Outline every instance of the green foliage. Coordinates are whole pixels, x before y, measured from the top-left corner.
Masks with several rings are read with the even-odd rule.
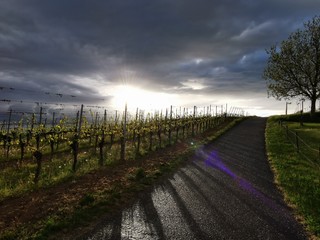
[[[316,112],[312,117],[309,113],[298,114],[294,114],[278,116],[271,117],[282,121],[298,122],[302,121],[304,123],[306,122],[313,123],[315,122],[320,123],[320,112]]]
[[[280,49],[273,45],[267,52],[269,56],[268,62],[263,75],[267,82],[269,94],[278,99],[286,98],[286,99],[298,96],[304,97],[311,100],[311,113],[315,113],[315,103],[320,95],[320,17],[314,17],[312,20],[305,23],[303,30],[298,30],[290,35],[287,40],[282,41]]]
[[[42,223],[43,225],[43,227],[41,231],[33,235],[32,239],[38,240],[42,240],[51,239],[50,236],[51,238],[52,233],[61,231],[62,230],[65,228],[65,223],[54,217],[50,216]]]
[[[79,205],[83,207],[83,206],[87,206],[92,204],[95,200],[95,198],[92,194],[88,193],[79,201]]]
[[[9,232],[6,232],[0,236],[0,240],[14,240],[18,239],[18,237],[17,233],[12,231],[7,231]]]
[[[285,131],[279,125],[277,120],[280,118],[273,117],[268,120],[266,131],[266,145],[269,159],[274,170],[275,170],[277,182],[284,192],[287,200],[296,207],[298,214],[303,216],[309,230],[320,238],[320,169],[319,165],[315,165],[307,161],[298,154],[294,147],[286,138]]]
[[[69,154],[63,156],[59,158],[54,158],[50,161],[44,161],[42,167],[42,172],[40,176],[39,182],[37,186],[34,185],[33,182],[36,166],[36,162],[33,162],[23,165],[23,167],[8,167],[2,170],[0,176],[0,200],[12,196],[16,196],[32,190],[37,187],[39,188],[44,187],[48,187],[68,180],[71,178],[82,175],[91,171],[98,168],[98,162],[97,157],[88,152],[82,152],[79,157],[79,170],[75,175],[71,170],[72,161]]]
[[[139,181],[146,177],[146,174],[143,168],[138,168],[135,173],[135,180]]]
[[[127,179],[131,180],[132,181],[138,181],[136,182],[143,181],[147,176],[145,170],[141,167],[134,169],[129,175],[128,173]]]
[[[0,163],[6,162],[0,173],[0,200],[9,197],[19,195],[37,188],[51,186],[79,175],[84,174],[100,167],[100,156],[97,150],[98,146],[94,140],[104,138],[104,144],[102,147],[103,165],[111,166],[117,164],[119,160],[120,145],[119,142],[122,132],[121,126],[116,122],[104,122],[96,125],[92,124],[90,125],[84,117],[79,135],[74,132],[74,125],[68,125],[65,117],[58,124],[46,128],[43,124],[39,125],[33,124],[23,128],[22,124],[17,128],[10,131],[0,131]],[[126,161],[133,160],[145,155],[150,151],[165,147],[170,144],[168,131],[171,130],[171,144],[182,140],[192,135],[192,133],[199,134],[209,128],[218,126],[223,123],[226,119],[221,117],[189,115],[179,116],[170,118],[158,114],[153,117],[150,114],[145,120],[141,117],[127,122],[126,145]],[[77,159],[76,172],[72,172],[73,164],[73,152],[72,144],[75,140],[75,136],[78,137]],[[42,154],[41,166],[36,164],[36,160],[33,156],[34,151]],[[37,187],[33,184],[36,174],[40,174],[37,178]],[[138,147],[138,135],[140,139]]]

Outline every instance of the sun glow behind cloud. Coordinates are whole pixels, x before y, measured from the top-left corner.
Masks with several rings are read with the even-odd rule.
[[[53,101],[51,95],[39,96],[45,92],[60,93],[64,95],[73,94],[75,98],[59,98],[55,103],[71,104],[72,109],[75,104],[96,105],[112,110],[112,102],[117,110],[124,109],[126,99],[129,107],[150,108],[156,109],[172,105],[186,107],[215,105],[216,106],[241,107],[247,112],[261,116],[285,112],[285,103],[267,99],[265,82],[261,77],[267,58],[265,50],[287,38],[291,32],[303,27],[303,23],[318,13],[319,0],[292,1],[288,0],[277,1],[273,0],[253,1],[242,0],[233,2],[233,8],[229,8],[228,1],[207,1],[205,7],[196,1],[183,1],[187,4],[176,4],[176,1],[149,1],[145,7],[132,1],[101,1],[90,4],[85,0],[72,1],[67,5],[59,1],[0,1],[0,16],[11,16],[1,19],[1,42],[0,51],[5,53],[0,58],[0,81],[2,87],[17,89],[23,85],[24,92],[13,91],[11,100],[16,101],[9,104],[2,104],[3,113],[10,109],[21,111],[18,101],[39,102],[47,103]],[[148,91],[120,91],[113,94],[113,89],[120,84],[137,87],[148,87]],[[288,114],[297,111],[297,104],[290,104],[288,108]],[[32,94],[29,89],[41,94]],[[56,111],[55,107],[46,111]],[[184,19],[192,19],[192,21],[181,21]],[[219,8],[219,12],[210,10]],[[95,16],[86,13],[95,12]],[[73,10],[67,12],[66,7]]]
[[[112,103],[112,107],[116,109],[123,109],[126,103],[129,109],[133,109],[137,108],[145,110],[158,110],[167,108],[171,105],[179,105],[180,103],[179,98],[173,94],[169,94],[161,92],[154,92],[145,90],[137,87],[126,85],[115,86],[112,96],[113,96]]]

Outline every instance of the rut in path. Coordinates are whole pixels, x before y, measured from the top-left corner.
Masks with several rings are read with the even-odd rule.
[[[212,143],[199,149],[188,164],[179,170],[170,178],[155,186],[148,192],[141,194],[137,200],[130,206],[116,214],[103,219],[94,229],[79,239],[241,239],[245,240],[252,239],[283,239],[298,240],[307,239],[306,234],[300,224],[294,219],[291,209],[283,202],[283,198],[273,182],[273,176],[266,157],[264,132],[267,119],[261,118],[251,118],[241,123]]]

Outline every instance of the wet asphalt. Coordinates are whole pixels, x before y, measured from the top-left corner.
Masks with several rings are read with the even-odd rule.
[[[141,194],[133,204],[117,214],[102,220],[98,226],[81,239],[95,240],[106,239],[234,239],[240,240],[257,239],[286,239],[290,240],[307,239],[306,234],[300,224],[294,219],[292,211],[283,201],[283,197],[274,184],[274,178],[266,157],[264,134],[266,119],[262,118],[253,118],[244,121],[226,133],[214,142],[199,149],[194,156],[192,161],[180,169],[171,177],[154,186],[151,191]]]

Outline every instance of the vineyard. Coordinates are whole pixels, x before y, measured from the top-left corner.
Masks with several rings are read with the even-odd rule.
[[[0,165],[1,169],[0,186],[0,199],[27,191],[35,187],[53,185],[77,174],[81,175],[103,166],[130,161],[139,161],[139,157],[148,153],[202,133],[211,128],[216,127],[228,120],[240,115],[236,108],[228,113],[218,114],[212,114],[211,109],[200,111],[195,107],[190,111],[185,109],[174,112],[172,106],[164,112],[145,113],[137,110],[135,114],[130,114],[125,106],[123,113],[116,112],[108,117],[106,109],[102,114],[90,112],[89,118],[85,113],[86,108],[82,105],[74,118],[65,116],[48,124],[47,120],[43,121],[43,111],[41,107],[37,116],[34,112],[29,118],[24,118],[17,122],[13,123],[11,110],[8,115],[8,120],[2,123],[0,135]]]

